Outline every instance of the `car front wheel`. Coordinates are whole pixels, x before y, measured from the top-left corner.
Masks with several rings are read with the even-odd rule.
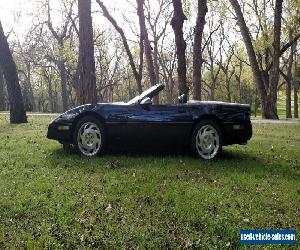
[[[95,118],[91,116],[88,116],[83,118],[76,124],[73,137],[73,140],[75,148],[80,154],[84,156],[91,157],[101,153],[103,151],[104,147],[105,137],[105,133],[103,125]]]
[[[195,128],[192,135],[191,142],[192,151],[194,155],[201,158],[206,160],[210,160],[214,159],[221,153],[222,149],[222,136],[221,131],[218,125],[213,121],[209,120],[205,120],[198,123]]]

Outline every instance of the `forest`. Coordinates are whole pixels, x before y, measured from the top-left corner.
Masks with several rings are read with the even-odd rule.
[[[9,3],[1,3],[0,48],[0,111],[11,111],[11,122],[26,122],[25,112],[59,113],[83,103],[127,101],[156,83],[163,83],[166,87],[164,95],[154,100],[155,103],[176,103],[179,95],[187,94],[189,99],[246,103],[251,105],[253,114],[269,119],[278,119],[278,99],[283,100],[286,118],[298,118],[298,101],[300,74],[299,40],[300,36],[300,3],[296,0],[222,0],[218,1],[202,0],[135,0],[112,1],[88,0],[27,0],[25,4],[20,1],[14,1],[13,11],[9,11]]]

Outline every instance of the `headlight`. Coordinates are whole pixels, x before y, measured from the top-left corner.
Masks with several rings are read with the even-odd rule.
[[[75,117],[76,117],[77,114],[73,113],[65,113],[60,116],[62,119],[71,119]]]
[[[67,113],[67,112],[63,114],[54,119],[52,122],[56,122],[67,121],[72,119],[76,117],[77,114],[73,113]]]
[[[65,131],[70,129],[70,126],[68,125],[60,125],[60,127],[59,125],[57,129],[60,131]]]

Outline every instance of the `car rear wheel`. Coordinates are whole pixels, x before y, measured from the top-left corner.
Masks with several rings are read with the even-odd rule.
[[[221,131],[218,125],[213,121],[209,120],[205,120],[200,122],[199,122],[195,128],[192,135],[191,142],[192,151],[194,155],[205,160],[210,160],[214,159],[219,156],[222,150],[222,136]]]
[[[79,121],[75,127],[73,138],[74,146],[77,151],[78,152],[82,155],[84,156],[91,157],[96,155],[102,153],[104,149],[105,139],[105,131],[103,125],[95,118],[91,116],[88,116],[83,118]]]

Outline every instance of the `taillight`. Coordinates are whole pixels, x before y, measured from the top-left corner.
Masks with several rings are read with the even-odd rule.
[[[234,126],[233,124],[233,129],[236,130],[244,130],[245,128],[246,127],[242,124],[235,124]]]

